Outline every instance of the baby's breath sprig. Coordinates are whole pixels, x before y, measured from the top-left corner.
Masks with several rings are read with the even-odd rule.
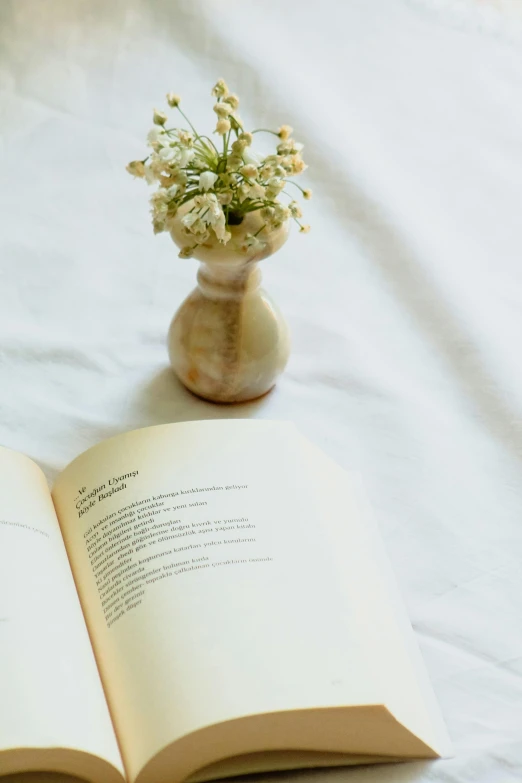
[[[178,111],[190,129],[167,127],[169,116],[156,108],[153,113],[153,127],[146,138],[151,153],[142,160],[131,161],[127,166],[129,173],[159,186],[150,199],[154,233],[171,230],[179,208],[190,202],[190,208],[181,219],[188,244],[180,252],[180,257],[190,257],[198,246],[215,236],[223,245],[229,242],[232,235],[229,227],[240,225],[247,213],[259,211],[264,223],[255,234],[247,234],[239,248],[245,252],[263,248],[262,231],[276,229],[291,218],[298,222],[300,233],[307,233],[311,227],[301,223],[302,207],[285,190],[287,184],[292,184],[300,190],[305,200],[311,199],[312,191],[301,187],[291,179],[304,171],[307,167],[302,158],[303,145],[292,139],[292,127],[283,124],[277,131],[262,128],[247,132],[238,113],[240,99],[230,92],[224,80],[220,78],[211,91],[216,117],[215,134],[221,137],[221,151],[209,136],[200,135],[181,107],[181,97],[174,93],[167,93],[167,106]],[[263,131],[279,138],[275,153],[260,157],[252,151],[254,135]],[[279,199],[283,193],[291,199],[286,207]]]

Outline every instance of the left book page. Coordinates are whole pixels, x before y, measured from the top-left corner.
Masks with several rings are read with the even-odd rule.
[[[122,783],[124,772],[115,735],[49,490],[43,473],[29,458],[0,446],[0,775],[33,770],[46,770],[73,775],[101,783]]]

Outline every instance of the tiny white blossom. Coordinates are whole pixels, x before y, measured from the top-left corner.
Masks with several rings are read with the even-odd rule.
[[[144,174],[146,182],[150,185],[154,183],[156,180],[156,176],[150,165],[145,165],[145,169]]]
[[[215,97],[219,97],[223,98],[228,96],[228,87],[223,79],[219,79],[213,88],[211,94]]]
[[[295,154],[301,152],[304,148],[304,144],[297,142],[293,139],[289,139],[283,142],[278,145],[277,150],[280,155]]]
[[[184,148],[179,150],[178,165],[182,168],[186,167],[188,164],[194,157],[195,153],[193,149],[189,148]]]
[[[242,155],[245,149],[248,145],[247,140],[243,138],[245,134],[242,134],[232,143],[231,148],[232,152],[237,155]]]
[[[236,95],[232,94],[231,94],[224,98],[225,102],[229,104],[233,110],[237,110],[237,109],[239,105],[239,99]]]
[[[305,233],[303,234],[309,233],[311,227],[309,227],[311,226],[306,224],[301,226],[299,230],[300,233]]]
[[[170,92],[169,92],[166,97],[168,103],[171,108],[174,108],[178,106],[181,100],[180,96],[174,93]]]
[[[183,258],[189,258],[193,256],[194,254],[195,246],[184,246],[182,249],[181,247],[178,257]]]
[[[129,173],[134,176],[140,178],[145,178],[145,166],[143,161],[131,161],[126,168]]]
[[[240,250],[245,253],[258,253],[264,250],[266,246],[266,242],[265,242],[257,236],[255,236],[252,234],[246,234],[240,246]]]
[[[251,179],[255,178],[258,174],[258,170],[254,164],[248,163],[250,164],[245,165],[240,169],[240,173],[245,177]]]
[[[228,119],[220,118],[217,123],[215,132],[219,134],[219,135],[223,135],[228,132],[231,128],[231,124]]]
[[[288,139],[293,131],[292,127],[288,125],[283,125],[279,128],[278,132],[278,136],[283,140],[284,140]]]
[[[156,109],[155,109],[153,113],[153,121],[155,125],[163,126],[167,122],[168,118],[166,114]]]
[[[159,150],[158,154],[162,161],[167,162],[177,160],[179,157],[179,149],[172,146],[163,147]]]
[[[239,202],[242,203],[249,197],[250,191],[250,187],[248,183],[244,182],[239,186],[237,193],[238,195]]]
[[[206,172],[202,172],[199,178],[199,189],[206,191],[212,188],[217,180],[219,176],[213,172],[209,171],[204,171]]]
[[[166,137],[165,130],[161,127],[156,126],[150,130],[147,136],[147,141],[148,145],[154,148]]]
[[[192,147],[194,142],[194,138],[191,132],[180,130],[178,132],[178,137],[181,145],[187,147]]]
[[[250,185],[250,198],[253,200],[264,200],[266,196],[266,191],[265,187],[258,183],[254,183]]]
[[[289,209],[281,204],[277,203],[274,208],[274,224],[279,225],[289,219],[291,215]]]
[[[259,172],[260,180],[265,181],[269,179],[274,175],[274,171],[273,167],[269,164],[265,164],[260,168]]]
[[[228,103],[224,102],[219,102],[214,105],[213,109],[216,114],[220,117],[227,118],[232,112],[232,107]]]
[[[307,166],[303,160],[298,154],[292,156],[291,175],[297,175],[303,172],[307,167]]]
[[[290,213],[293,218],[298,218],[302,217],[302,211],[300,205],[295,201],[291,201],[288,206]]]
[[[304,189],[303,192],[303,198],[306,200],[310,200],[312,197],[312,190],[310,189]]]
[[[239,170],[243,164],[243,159],[235,154],[230,156],[227,160],[227,172],[234,172]]]
[[[266,194],[269,199],[275,199],[283,189],[285,184],[283,180],[275,178],[271,178],[267,183]]]
[[[224,205],[229,205],[232,201],[233,200],[233,196],[232,192],[228,191],[225,191],[218,194],[218,200],[221,205],[226,206]]]

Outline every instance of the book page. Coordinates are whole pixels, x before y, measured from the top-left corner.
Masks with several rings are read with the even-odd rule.
[[[121,781],[123,770],[114,732],[48,487],[43,474],[33,462],[21,454],[0,447],[0,774],[35,769],[53,769],[107,781]]]
[[[324,496],[320,471],[316,477],[293,425],[272,422],[208,421],[154,427],[118,436],[88,451],[72,463],[58,479],[53,495],[117,730],[129,779],[134,780],[148,761],[170,743],[211,726],[271,712],[289,715],[294,729],[300,724],[291,711],[383,704],[386,689],[377,671],[369,667],[367,644],[352,596],[340,584],[332,554],[333,540],[320,526]],[[360,712],[360,725],[374,726],[374,734],[386,731],[385,709],[375,720],[370,710]],[[332,738],[330,750],[343,749],[343,732],[340,723]],[[194,753],[205,764],[219,759],[203,757],[202,745],[194,741]],[[301,720],[303,735],[314,737],[314,725]]]

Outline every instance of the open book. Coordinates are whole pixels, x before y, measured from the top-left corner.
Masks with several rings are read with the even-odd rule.
[[[358,483],[303,438],[290,423],[230,420],[181,423],[143,429],[112,438],[82,454],[61,473],[51,494],[41,470],[24,455],[0,448],[0,774],[34,770],[62,772],[100,783],[175,783],[186,779],[197,781],[266,770],[376,762],[414,758],[433,758],[448,753],[446,736],[409,627]]]

